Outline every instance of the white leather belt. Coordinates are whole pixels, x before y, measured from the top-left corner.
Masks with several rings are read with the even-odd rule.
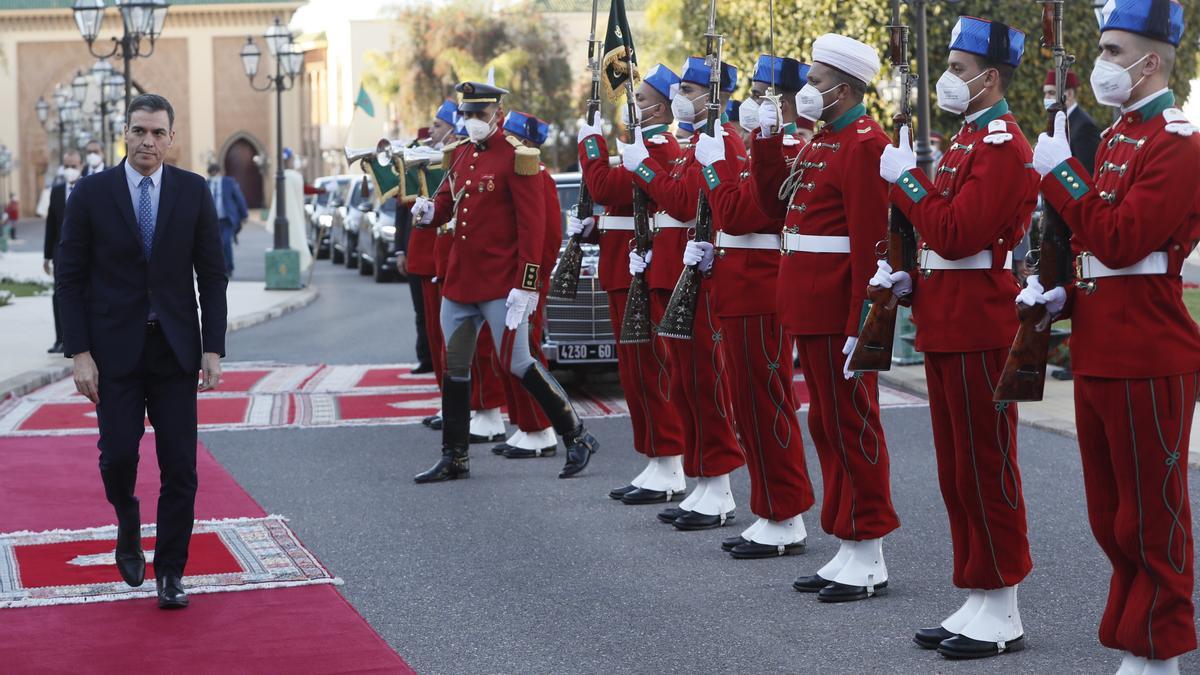
[[[724,232],[717,232],[715,244],[716,249],[739,249],[772,250],[778,252],[780,245],[780,236],[775,234],[757,233],[742,235],[731,235]]]
[[[953,260],[944,258],[932,250],[927,248],[920,251],[919,267],[923,270],[985,270],[992,269],[993,256],[991,250],[985,250],[964,258]],[[1011,269],[1013,258],[1011,250],[1007,255],[1003,269]]]
[[[598,227],[601,232],[610,231],[634,231],[634,218],[631,216],[619,216],[599,215]]]
[[[687,221],[680,221],[670,216],[664,212],[659,212],[654,215],[654,226],[656,230],[672,228],[678,228],[689,229],[695,226],[695,219]]]
[[[831,236],[803,235],[795,233],[783,233],[782,238],[782,251],[787,252],[835,253],[850,254],[850,240],[848,236]]]
[[[1168,273],[1168,253],[1161,252],[1154,252],[1131,266],[1120,268],[1111,268],[1102,263],[1093,255],[1089,253],[1083,253],[1076,258],[1076,266],[1077,276],[1082,279],[1091,279],[1120,276],[1143,275],[1164,275]]]

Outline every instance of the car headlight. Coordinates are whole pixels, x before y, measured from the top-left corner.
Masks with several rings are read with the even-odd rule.
[[[333,219],[331,214],[323,214],[318,217],[318,222],[320,226],[327,227],[331,227]]]
[[[384,236],[390,238],[394,237],[396,233],[396,227],[393,225],[385,225],[381,227],[381,231]]]

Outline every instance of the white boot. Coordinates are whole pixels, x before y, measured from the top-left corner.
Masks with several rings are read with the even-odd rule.
[[[639,474],[629,482],[636,488],[643,487],[645,480],[650,474],[656,470],[656,465],[654,458],[650,458],[647,464]]]
[[[787,546],[805,542],[807,535],[802,516],[798,516],[781,521],[763,520],[764,525],[750,536],[746,537],[749,541],[770,546]]]
[[[1148,659],[1126,652],[1118,670],[1115,675],[1143,675],[1146,671]]]
[[[835,582],[849,586],[866,587],[868,596],[875,594],[876,586],[885,588],[888,577],[887,570],[882,551],[882,538],[853,542],[849,542],[852,548],[850,558],[832,580]]]
[[[754,541],[753,538],[758,531],[769,522],[767,519],[762,518],[758,518],[755,522],[744,530],[741,534],[741,538],[747,541]]]
[[[961,629],[960,634],[977,641],[996,643],[1001,652],[1005,651],[1009,644],[1024,636],[1017,600],[1017,586],[983,590],[983,601],[977,614]]]
[[[686,489],[686,482],[682,467],[682,456],[676,456],[651,458],[650,462],[654,468],[640,487],[646,490],[668,493],[667,501],[671,501],[674,495],[682,494]]]
[[[690,510],[703,515],[714,516],[723,516],[733,511],[735,507],[735,502],[730,488],[729,473],[719,476],[706,478],[706,488],[701,498],[694,504]]]
[[[540,451],[552,449],[557,449],[558,441],[557,436],[552,428],[547,428],[531,433],[525,433],[519,444],[514,444],[514,447]]]
[[[501,437],[505,434],[506,428],[499,407],[474,412],[470,422],[470,434],[490,440]]]
[[[839,548],[835,556],[821,568],[817,572],[817,576],[828,581],[832,581],[840,572],[850,559],[853,549],[854,542],[845,540],[840,540]]]
[[[527,434],[523,430],[517,429],[504,443],[511,447],[521,447],[520,444]]]
[[[1179,657],[1174,657],[1166,660],[1145,660],[1146,665],[1143,671],[1144,675],[1179,675]]]
[[[960,608],[941,623],[942,628],[951,633],[960,634],[962,630],[978,613],[984,598],[984,591],[976,589],[971,589],[965,602]]]
[[[697,477],[695,486],[689,495],[680,503],[679,508],[685,511],[690,511],[694,510],[694,506],[703,499],[712,479],[703,477]]]

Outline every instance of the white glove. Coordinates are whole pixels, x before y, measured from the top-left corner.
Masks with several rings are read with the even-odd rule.
[[[1037,275],[1030,275],[1026,281],[1027,285],[1020,292],[1016,298],[1016,303],[1031,307],[1037,304],[1044,304],[1048,315],[1054,317],[1061,313],[1066,303],[1066,291],[1060,286],[1049,291],[1045,291]]]
[[[643,141],[641,128],[636,128],[635,133],[634,143],[624,146],[624,151],[622,157],[622,163],[625,169],[629,171],[635,171],[642,162],[649,157],[649,153]]]
[[[505,325],[508,330],[516,330],[528,317],[536,307],[538,300],[538,292],[519,289],[511,289],[506,301],[507,312],[505,320]]]
[[[759,121],[760,137],[765,138],[769,138],[776,131],[780,128],[779,119],[779,112],[774,102],[768,99],[764,99],[761,103],[759,109]]]
[[[908,272],[893,272],[887,260],[881,260],[877,262],[878,269],[874,276],[869,280],[868,285],[891,289],[894,296],[898,298],[911,294],[912,290],[912,279]]]
[[[638,254],[636,250],[629,251],[629,270],[631,275],[643,274],[652,261],[652,251],[647,251],[644,258]]]
[[[588,124],[586,116],[584,118],[577,137],[577,142],[581,143],[587,138],[594,135],[603,135],[602,128],[603,121],[598,112],[594,117],[594,123]]]
[[[567,218],[566,234],[569,236],[579,235],[586,237],[590,235],[595,223],[595,218],[590,216],[581,221],[574,213],[570,213]]]
[[[880,176],[889,183],[896,183],[903,174],[917,166],[916,156],[911,145],[909,125],[905,125],[900,128],[898,146],[889,145],[885,147],[880,159]]]
[[[1044,176],[1072,156],[1069,141],[1066,135],[1066,115],[1060,111],[1056,116],[1054,126],[1054,135],[1050,136],[1043,132],[1039,136],[1033,155],[1033,165],[1039,176]]]
[[[713,244],[706,242],[700,242],[689,240],[686,245],[683,254],[683,263],[687,266],[697,266],[702,273],[707,273],[711,270],[714,260],[714,248]]]
[[[427,225],[431,223],[435,209],[434,202],[430,199],[423,197],[418,197],[415,201],[411,209],[411,213],[414,219],[421,225]]]
[[[698,140],[696,144],[695,156],[698,162],[703,166],[707,167],[717,162],[725,159],[725,144],[721,135],[713,136],[703,133]]]
[[[843,367],[843,375],[846,380],[851,379],[855,375],[854,371],[849,370],[849,361],[858,341],[857,337],[851,336],[846,338],[846,341],[843,347],[842,352],[846,357]]]

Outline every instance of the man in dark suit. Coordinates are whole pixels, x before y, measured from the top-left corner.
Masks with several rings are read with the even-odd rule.
[[[77,150],[69,150],[64,153],[62,161],[64,181],[51,188],[44,233],[44,257],[43,268],[45,273],[53,278],[55,267],[54,260],[61,231],[66,202],[81,174],[82,158]],[[47,353],[63,353],[63,343],[59,304],[56,294],[52,298],[52,307],[55,325],[55,341]]]
[[[103,146],[98,140],[90,139],[85,146],[84,157],[83,176],[101,172],[107,168],[104,162]]]
[[[113,505],[118,521],[116,564],[124,580],[133,587],[142,584],[146,567],[140,539],[140,509],[134,489],[145,415],[154,428],[161,483],[157,508],[157,538],[154,563],[159,608],[182,608],[189,603],[182,584],[194,516],[197,432],[197,373],[202,371],[201,391],[214,388],[220,380],[226,325],[226,280],[214,205],[204,177],[162,163],[174,137],[174,110],[163,96],[143,94],[128,105],[125,135],[127,158],[120,165],[80,180],[67,206],[57,258],[56,288],[62,313],[65,354],[74,359],[74,379],[78,390],[95,404],[99,426],[100,471],[108,501]],[[196,313],[197,290],[203,322]]]
[[[208,166],[208,186],[213,198],[218,220],[218,225],[225,262],[226,276],[231,277],[234,269],[233,246],[235,238],[248,214],[247,204],[238,184],[233,178],[220,175],[220,166],[214,163]]]
[[[1100,131],[1093,119],[1077,102],[1078,79],[1073,70],[1067,74],[1065,91],[1068,120],[1068,125],[1072,155],[1082,163],[1089,173],[1093,172],[1096,153],[1100,142]],[[1044,83],[1044,101],[1047,109],[1054,100],[1055,92],[1055,70],[1049,70]]]

